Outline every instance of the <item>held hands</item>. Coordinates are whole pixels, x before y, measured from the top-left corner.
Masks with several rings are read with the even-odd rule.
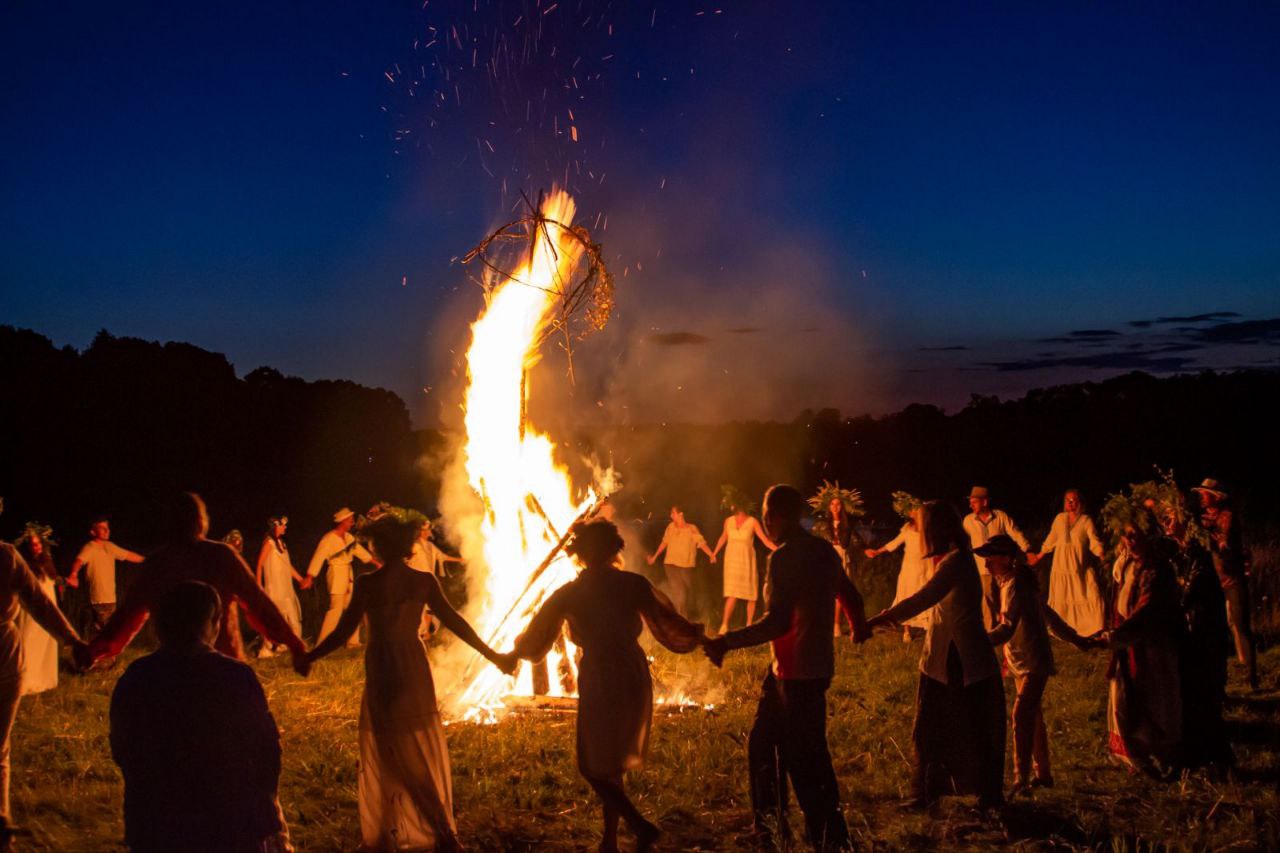
[[[314,580],[311,576],[307,576],[300,582],[299,587],[304,590],[310,589],[313,585]]]
[[[887,615],[887,611],[882,611],[881,613],[867,620],[865,627],[871,631],[879,630],[891,630],[895,631],[899,630],[901,626]]]
[[[876,549],[869,548],[864,550],[864,554],[866,558],[871,559],[875,558],[879,555],[880,551]]]
[[[1029,566],[1034,566],[1042,559],[1043,555],[1037,552],[1026,552],[1026,559]]]
[[[77,640],[72,646],[71,650],[73,663],[76,670],[81,673],[87,672],[91,668],[93,661],[88,644],[81,640]]]
[[[295,672],[300,676],[305,678],[309,675],[314,659],[310,651],[302,652],[296,650],[291,653],[292,665]]]
[[[727,644],[722,635],[721,637],[711,638],[704,636],[700,641],[705,655],[715,667],[719,668],[722,666],[723,660],[728,650]]]
[[[651,566],[654,565],[656,557],[655,555],[651,555],[646,558],[647,564]]]
[[[496,653],[490,659],[494,666],[496,667],[507,676],[514,676],[519,668],[520,659],[514,650],[504,653]]]

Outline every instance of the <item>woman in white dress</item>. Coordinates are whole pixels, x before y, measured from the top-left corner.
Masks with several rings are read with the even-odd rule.
[[[20,695],[31,695],[56,688],[58,682],[59,648],[57,640],[40,626],[27,610],[23,608],[18,619],[21,647],[21,682]],[[51,528],[29,522],[17,544],[17,548],[39,581],[39,586],[52,602],[56,602],[56,571],[51,554]]]
[[[738,601],[743,600],[746,606],[746,625],[753,624],[758,594],[759,582],[754,539],[758,538],[771,552],[777,548],[765,533],[758,520],[749,514],[750,504],[743,494],[731,487],[724,487],[722,506],[733,513],[724,521],[722,533],[713,552],[714,560],[723,548],[725,554],[723,565],[723,593],[725,600],[720,634],[726,633]]]
[[[366,526],[372,552],[383,567],[355,579],[353,598],[332,632],[308,654],[303,667],[341,648],[367,617],[368,637],[365,653],[365,684],[359,723],[358,806],[363,850],[431,850],[452,851],[460,849],[452,809],[451,773],[443,723],[439,713],[430,665],[418,631],[424,605],[429,607],[446,628],[509,675],[516,670],[517,658],[496,654],[451,606],[434,574],[414,570],[407,565],[418,529],[412,522],[387,515]]]
[[[428,572],[440,577],[445,576],[445,563],[463,563],[462,559],[445,553],[434,543],[432,525],[429,519],[415,514],[410,520],[419,525],[417,537],[414,542],[412,554],[407,562],[410,568],[423,572]],[[428,609],[424,609],[419,635],[425,639],[433,636],[440,626]]]
[[[293,566],[284,538],[288,522],[287,516],[269,518],[267,530],[256,564],[256,574],[258,583],[277,607],[294,633],[302,636],[300,605],[293,583],[303,583],[303,577]],[[284,650],[283,646],[274,646],[265,640],[258,657],[271,657],[275,652]]]
[[[1104,555],[1104,547],[1091,516],[1085,513],[1079,492],[1073,489],[1066,492],[1063,501],[1063,511],[1057,515],[1038,553],[1028,555],[1028,562],[1034,566],[1046,553],[1053,552],[1049,583],[1048,605],[1081,636],[1090,636],[1105,628],[1105,604],[1093,566]]]
[[[870,559],[899,549],[903,549],[903,559],[897,579],[895,595],[893,603],[895,605],[918,592],[929,579],[932,573],[929,561],[924,559],[918,515],[921,501],[906,492],[894,492],[893,497],[894,510],[906,520],[898,534],[893,540],[878,548],[865,550],[865,556]],[[932,607],[907,620],[903,625],[903,641],[910,642],[912,628],[925,632],[929,626]]]

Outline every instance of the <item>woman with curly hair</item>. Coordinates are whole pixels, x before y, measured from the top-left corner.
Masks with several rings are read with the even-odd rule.
[[[625,545],[614,524],[601,518],[578,525],[566,549],[583,567],[578,576],[551,595],[516,641],[513,654],[534,662],[546,656],[567,621],[571,640],[581,649],[577,727],[578,768],[604,804],[604,834],[600,851],[617,851],[617,833],[620,819],[625,820],[637,838],[636,851],[649,850],[660,833],[656,826],[645,819],[624,791],[624,772],[642,766],[652,721],[653,694],[648,660],[638,640],[644,625],[661,644],[678,653],[688,653],[706,641],[702,626],[685,620],[645,577],[618,569],[618,557]]]

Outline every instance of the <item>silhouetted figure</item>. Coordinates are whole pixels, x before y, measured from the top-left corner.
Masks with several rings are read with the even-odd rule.
[[[230,602],[238,601],[251,625],[266,641],[286,645],[297,660],[306,653],[305,644],[289,626],[280,611],[257,583],[244,561],[229,545],[206,538],[209,521],[204,501],[195,493],[183,493],[168,510],[168,544],[146,560],[120,607],[88,647],[87,654],[76,662],[86,668],[101,658],[118,656],[146,622],[151,609],[172,586],[187,580],[201,581],[213,587],[230,612]],[[245,659],[238,619],[221,619],[215,647],[224,654],[239,660]]]
[[[617,568],[624,543],[613,522],[599,519],[578,525],[566,551],[584,566],[578,576],[551,595],[515,643],[514,654],[531,661],[543,660],[559,637],[566,621],[571,639],[582,651],[578,675],[577,753],[579,770],[600,797],[604,807],[604,835],[600,850],[616,851],[619,819],[624,819],[637,837],[636,850],[647,850],[658,836],[658,828],[644,818],[626,795],[623,783],[624,773],[643,764],[652,720],[653,693],[648,660],[638,641],[643,623],[661,644],[678,653],[690,652],[705,640],[701,625],[688,622],[641,576]]]
[[[932,563],[923,558],[923,546],[919,523],[919,505],[917,501],[913,509],[905,510],[908,514],[896,537],[881,547],[863,551],[866,557],[871,560],[882,554],[902,549],[903,556],[895,587],[894,605],[919,592],[931,575]],[[930,617],[928,610],[903,622],[903,642],[911,641],[913,628],[918,634],[927,630]]]
[[[19,703],[21,684],[21,641],[18,627],[19,605],[26,610],[39,625],[60,641],[78,647],[82,645],[80,639],[51,598],[42,590],[39,580],[16,549],[8,543],[0,542],[0,850],[8,849],[11,834],[9,789],[10,777],[11,734]],[[4,503],[0,499],[0,512]]]
[[[80,574],[83,570],[89,589],[89,599],[93,613],[95,630],[101,630],[116,610],[118,597],[116,562],[122,560],[133,563],[142,563],[144,556],[118,546],[110,540],[110,526],[107,518],[99,518],[93,522],[90,528],[90,541],[83,546],[72,564],[68,577],[68,584],[74,588],[80,585]]]
[[[1251,689],[1258,690],[1259,680],[1257,669],[1255,640],[1252,630],[1249,592],[1247,555],[1243,546],[1239,517],[1232,505],[1228,494],[1215,479],[1206,479],[1192,490],[1198,494],[1203,513],[1202,524],[1210,534],[1210,550],[1214,566],[1224,595],[1227,618],[1239,661],[1245,666],[1247,679]]]
[[[925,556],[934,562],[933,575],[920,591],[870,619],[872,627],[895,626],[932,607],[920,663],[921,672],[913,733],[916,760],[912,806],[925,809],[946,793],[977,793],[980,809],[994,809],[1003,805],[1003,776],[1006,722],[1003,686],[999,666],[984,625],[982,584],[970,547],[970,540],[953,510],[938,500],[923,503],[920,516]]]
[[[169,587],[157,602],[154,623],[161,644],[158,651],[135,660],[119,679],[112,697],[110,715],[111,753],[124,778],[125,841],[133,853],[172,851],[279,851],[292,849],[278,799],[281,752],[279,734],[261,686],[250,666],[219,653],[211,646],[218,633],[222,614],[220,598],[212,586],[185,580]]]
[[[1019,528],[1004,511],[991,507],[989,490],[982,486],[973,486],[968,497],[969,513],[963,518],[963,528],[969,538],[970,550],[977,548],[996,535],[1003,534],[1010,536],[1024,552],[1030,549],[1029,543]],[[990,576],[983,558],[977,556],[976,561],[982,587],[984,617],[988,628],[992,624],[998,603],[994,582]]]
[[[353,560],[357,558],[366,563],[373,563],[374,559],[363,546],[359,544],[350,532],[355,522],[354,512],[344,507],[333,515],[334,526],[321,538],[310,561],[303,584],[303,589],[310,588],[318,574],[327,566],[326,579],[328,602],[317,640],[322,642],[335,629],[343,613],[351,603],[354,586]],[[354,648],[360,645],[358,624],[356,630],[351,633],[348,646]]]
[[[1104,546],[1098,535],[1093,518],[1085,510],[1079,492],[1073,489],[1064,492],[1063,511],[1056,516],[1039,552],[1027,555],[1032,566],[1048,553],[1053,554],[1049,577],[1048,603],[1075,631],[1084,636],[1095,634],[1105,627],[1105,602],[1093,567],[1104,555]]]
[[[288,519],[285,515],[268,519],[267,530],[256,563],[256,580],[279,610],[291,630],[300,637],[302,633],[301,610],[294,584],[303,582],[303,577],[293,566],[284,537],[287,531]],[[273,643],[265,638],[258,656],[267,657],[284,650],[284,645]]]
[[[1049,678],[1056,673],[1049,632],[1083,649],[1089,646],[1049,605],[1043,603],[1034,572],[1021,562],[1022,552],[1010,537],[999,534],[977,549],[975,554],[984,558],[997,585],[1000,604],[989,638],[993,645],[1002,647],[1006,670],[1013,676],[1016,694],[1013,706],[1013,745],[1014,783],[1011,794],[1022,793],[1033,787],[1053,787],[1053,779],[1050,762],[1048,736],[1043,716],[1042,701]]]
[[[1183,762],[1192,767],[1207,765],[1225,768],[1235,764],[1223,715],[1228,675],[1228,661],[1233,652],[1232,639],[1227,622],[1223,592],[1208,552],[1181,528],[1176,517],[1171,515],[1162,520],[1166,534],[1172,543],[1171,556],[1180,591],[1180,602],[1187,629],[1180,674],[1182,686],[1183,724],[1188,735],[1184,740]]]
[[[301,662],[298,670],[304,674],[313,662],[340,648],[367,617],[369,634],[365,655],[365,684],[359,723],[359,812],[363,849],[384,850],[417,849],[454,851],[459,848],[453,814],[449,757],[427,654],[418,634],[424,606],[428,606],[445,627],[505,671],[514,671],[515,660],[495,653],[449,603],[434,574],[416,571],[407,565],[417,531],[412,523],[387,514],[366,527],[374,558],[383,568],[357,578],[351,602],[330,634]]]
[[[1114,568],[1115,594],[1111,628],[1100,635],[1096,643],[1113,651],[1109,672],[1108,747],[1113,756],[1132,768],[1163,775],[1182,762],[1184,729],[1180,653],[1186,641],[1178,589],[1169,557],[1169,542],[1153,536],[1146,525],[1147,517],[1140,515],[1143,520],[1124,524],[1121,549]]]
[[[817,850],[840,850],[848,846],[849,839],[826,737],[826,693],[835,670],[833,634],[837,600],[854,627],[854,641],[864,640],[868,635],[861,596],[843,570],[841,561],[831,544],[806,532],[799,524],[807,501],[790,485],[775,485],[765,494],[763,520],[769,535],[779,546],[769,558],[765,614],[759,622],[709,641],[705,647],[708,657],[718,666],[728,650],[771,643],[773,661],[763,680],[759,702],[748,745],[751,793],[756,831],[765,841],[776,825],[781,844],[788,843],[790,833],[786,818],[789,779],[804,814],[807,840]]]
[[[747,626],[754,622],[759,584],[755,546],[756,538],[772,552],[777,547],[764,532],[759,522],[751,515],[743,497],[735,493],[728,507],[732,513],[724,522],[721,535],[712,553],[716,558],[724,549],[723,572],[724,609],[719,634],[727,632],[737,601],[745,601]]]

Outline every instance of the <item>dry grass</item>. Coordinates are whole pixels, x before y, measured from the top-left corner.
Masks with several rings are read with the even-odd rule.
[[[1132,849],[1274,848],[1280,844],[1280,714],[1275,687],[1280,657],[1273,649],[1264,656],[1268,691],[1259,697],[1235,697],[1230,713],[1238,738],[1239,770],[1230,781],[1216,781],[1199,772],[1169,784],[1134,777],[1109,763],[1103,752],[1105,658],[1059,647],[1060,676],[1051,683],[1047,709],[1058,786],[1013,809],[1005,828],[981,823],[964,799],[950,800],[934,818],[899,813],[897,802],[907,793],[916,645],[882,637],[861,649],[841,648],[838,677],[830,693],[830,737],[850,826],[861,845],[890,849],[986,848],[996,844]],[[597,839],[598,810],[574,768],[572,714],[541,713],[513,716],[494,726],[453,725],[449,730],[458,821],[464,838],[478,850],[592,850]],[[659,713],[648,768],[630,781],[639,803],[666,830],[662,850],[740,850],[749,825],[744,744],[766,655],[759,651],[732,655],[721,673],[699,658],[660,654],[655,665],[664,676],[699,678],[725,696],[714,712]],[[15,733],[13,797],[17,819],[32,829],[34,850],[119,850],[121,782],[107,750],[106,711],[116,672],[67,678],[56,692],[24,701]],[[300,851],[348,850],[356,847],[356,725],[362,669],[358,655],[347,651],[319,665],[309,680],[297,679],[280,658],[257,665],[283,733],[286,756],[281,795]]]

